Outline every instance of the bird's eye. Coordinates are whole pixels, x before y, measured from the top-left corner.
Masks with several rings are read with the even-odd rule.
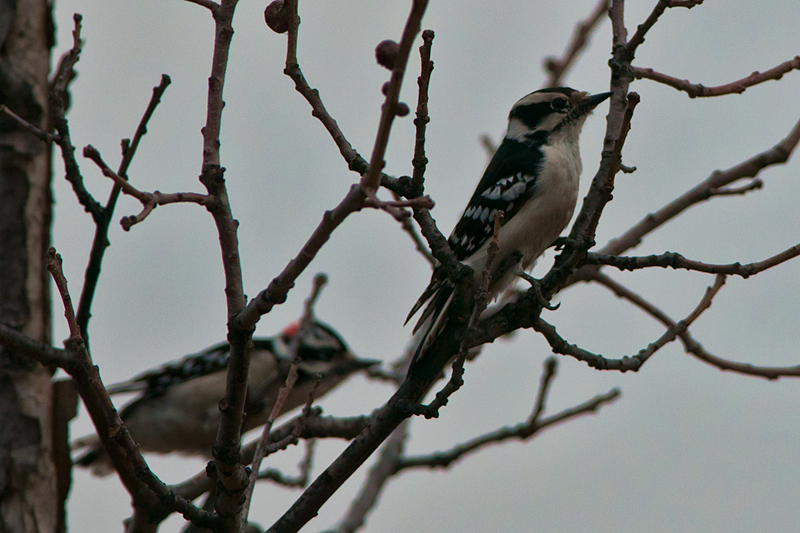
[[[566,98],[559,98],[552,101],[551,104],[552,109],[556,111],[561,111],[567,108],[568,104]]]

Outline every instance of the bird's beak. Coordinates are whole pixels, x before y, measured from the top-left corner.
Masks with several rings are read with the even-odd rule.
[[[380,365],[382,362],[381,360],[361,359],[355,359],[352,363],[352,368],[355,370],[365,369],[376,365]]]
[[[576,110],[579,110],[580,115],[591,112],[595,107],[608,98],[613,94],[610,92],[601,93],[587,96],[579,102],[576,106]]]

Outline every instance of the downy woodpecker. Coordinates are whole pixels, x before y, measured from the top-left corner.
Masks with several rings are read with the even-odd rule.
[[[110,386],[109,393],[140,392],[138,396],[121,410],[122,420],[143,452],[169,453],[173,452],[210,457],[216,438],[220,417],[219,404],[225,395],[227,367],[230,345],[224,342],[197,354],[188,356],[139,375],[128,381]],[[309,331],[299,342],[297,353],[301,360],[298,370],[298,379],[284,405],[283,414],[306,403],[316,374],[323,376],[314,395],[319,398],[337,386],[353,373],[379,363],[379,361],[358,359],[351,354],[344,342],[331,327],[314,321]],[[276,401],[279,389],[284,385],[292,359],[289,345],[298,330],[298,324],[292,324],[275,338],[255,338],[250,364],[247,395],[242,433],[265,424]],[[95,474],[104,475],[111,472],[109,461],[97,437],[93,436],[78,441],[77,448],[88,447],[88,451],[74,462],[81,466],[91,466]]]
[[[532,267],[535,261],[560,235],[571,219],[576,204],[582,167],[578,138],[585,120],[595,107],[609,97],[611,93],[593,95],[568,88],[549,88],[530,93],[515,103],[509,114],[507,133],[486,169],[459,221],[447,240],[456,258],[473,269],[476,283],[480,282],[487,260],[488,244],[493,233],[495,213],[502,211],[504,216],[498,238],[499,251],[492,264],[491,275],[501,266],[508,269],[490,283],[490,292],[493,299],[513,282],[518,274]],[[408,315],[406,322],[428,301],[414,329],[416,347],[413,361],[417,361],[444,326],[454,287],[440,267],[435,267],[429,284]],[[507,268],[509,257],[516,252],[522,256],[515,268]]]

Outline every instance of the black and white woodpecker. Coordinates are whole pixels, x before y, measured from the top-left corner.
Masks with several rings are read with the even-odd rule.
[[[489,284],[492,298],[496,297],[515,280],[518,275],[532,267],[537,258],[556,241],[571,219],[577,201],[582,164],[579,151],[579,135],[586,119],[596,106],[608,98],[612,93],[591,94],[564,87],[544,89],[530,93],[516,102],[509,113],[507,133],[487,167],[460,219],[447,240],[457,259],[474,270],[476,284],[480,281],[487,262],[487,250],[493,234],[495,214],[502,210],[503,218],[498,237],[499,250],[492,264],[491,274],[495,274],[498,267],[506,269]],[[428,301],[415,327],[415,362],[421,356],[443,328],[455,287],[446,277],[441,267],[435,267],[429,284],[408,315],[406,322]],[[508,268],[508,259],[519,253],[521,258],[514,268]]]
[[[123,408],[120,415],[142,452],[177,453],[210,457],[212,447],[215,443],[220,419],[219,403],[225,395],[227,366],[231,346],[225,341],[196,354],[187,356],[136,376],[130,380],[108,387],[109,393],[139,392],[138,396]],[[314,397],[319,398],[340,384],[351,375],[380,361],[359,359],[350,353],[346,344],[331,327],[314,321],[311,328],[299,341],[297,353],[301,361],[298,368],[298,379],[284,405],[283,414],[306,403],[317,373],[321,379]],[[298,331],[298,324],[292,324],[274,338],[253,338],[254,348],[251,357],[242,434],[265,424],[276,401],[279,389],[284,385],[292,360],[290,344]],[[75,463],[87,467],[91,466],[96,475],[111,473],[110,463],[96,436],[79,440],[75,448],[89,448]]]

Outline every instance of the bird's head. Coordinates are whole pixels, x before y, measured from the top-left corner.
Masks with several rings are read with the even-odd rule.
[[[380,363],[380,361],[359,359],[350,352],[348,347],[335,330],[329,326],[318,321],[313,321],[308,332],[300,338],[297,353],[301,360],[300,369],[310,374],[318,373],[324,375],[341,375],[345,376],[357,371]],[[299,331],[299,323],[293,323],[281,332],[281,340],[288,346]]]
[[[509,125],[506,138],[525,143],[546,143],[550,136],[556,133],[560,133],[569,139],[576,141],[585,120],[596,106],[611,96],[610,92],[593,95],[566,87],[543,89],[530,93],[515,103],[509,114]]]

